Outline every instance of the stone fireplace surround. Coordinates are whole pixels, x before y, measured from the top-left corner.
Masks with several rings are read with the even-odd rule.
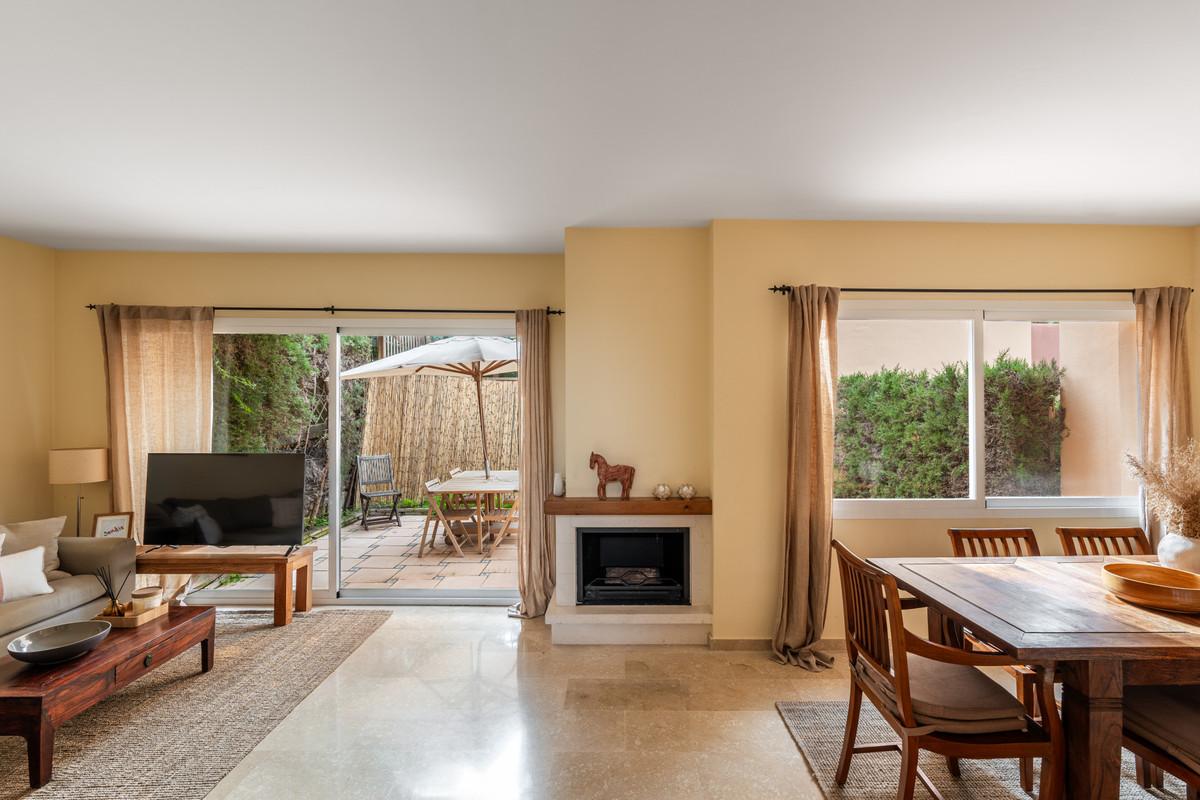
[[[550,498],[546,504],[547,513],[555,515],[556,549],[556,590],[545,620],[551,627],[552,641],[557,644],[621,645],[626,644],[708,644],[712,623],[712,542],[711,503],[705,498],[696,498],[692,501],[656,501],[639,498],[628,500],[588,501],[575,498]],[[577,528],[607,528],[685,528],[689,529],[690,605],[576,605]]]

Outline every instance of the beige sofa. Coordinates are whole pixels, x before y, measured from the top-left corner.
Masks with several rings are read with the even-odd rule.
[[[102,612],[107,602],[99,581],[93,574],[98,567],[107,566],[118,584],[135,569],[136,545],[132,539],[76,537],[62,537],[58,540],[60,568],[47,574],[53,593],[0,603],[0,647],[6,647],[11,640],[32,630],[54,624],[89,619]],[[136,582],[131,575],[122,593],[122,601],[128,600]]]

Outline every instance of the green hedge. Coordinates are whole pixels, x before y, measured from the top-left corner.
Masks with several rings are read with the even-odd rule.
[[[835,496],[847,498],[965,498],[969,493],[968,402],[969,386],[966,363],[955,362],[935,371],[885,368],[871,374],[857,373],[839,377],[835,457]],[[1064,370],[1053,362],[1030,363],[1003,353],[985,367],[986,489],[989,496],[1022,495],[1057,496],[1060,492],[1061,444],[1067,433],[1060,391]]]

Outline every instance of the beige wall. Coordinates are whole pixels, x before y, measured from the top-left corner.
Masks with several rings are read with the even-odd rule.
[[[563,305],[563,261],[560,255],[485,255],[191,254],[96,252],[59,252],[53,370],[60,389],[54,398],[55,446],[87,446],[105,443],[107,434],[104,373],[96,314],[83,308],[88,302],[178,305],[255,305],[381,307],[527,308]],[[551,317],[556,464],[563,464],[564,332],[562,317]],[[87,488],[89,509],[108,508],[108,484]],[[67,513],[69,503],[61,496],[55,503],[61,513]]]
[[[980,286],[1058,287],[1191,285],[1194,275],[1193,231],[1181,228],[885,223],[715,221],[712,239],[713,301],[713,361],[721,367],[713,373],[713,478],[715,546],[714,636],[721,639],[766,638],[773,633],[778,595],[786,421],[784,406],[786,303],[766,288],[775,283],[822,283],[837,286]],[[973,520],[846,520],[835,523],[835,535],[865,555],[946,552],[945,529],[953,523],[971,524]],[[827,635],[840,636],[841,610],[835,583]],[[1047,537],[1053,531],[1044,521],[1011,519],[1004,523],[1031,524]]]
[[[766,291],[771,284],[816,282],[842,286],[1140,286],[1200,283],[1200,230],[1179,228],[881,223],[716,221],[707,229],[574,229],[567,231],[565,256],[252,255],[61,252],[0,241],[0,275],[9,289],[4,296],[5,374],[26,376],[19,393],[6,392],[0,417],[6,456],[0,464],[0,518],[47,512],[50,494],[44,480],[46,447],[99,445],[105,442],[104,378],[95,315],[81,308],[86,302],[510,307],[566,305],[568,316],[553,322],[556,468],[567,473],[571,493],[587,494],[593,487],[585,456],[592,448],[639,466],[638,492],[645,492],[653,482],[690,480],[715,495],[715,635],[719,638],[767,638],[774,627],[778,590],[784,454],[785,300]],[[982,520],[846,521],[836,523],[835,534],[864,554],[945,553],[945,527]],[[835,588],[827,633],[839,635],[841,617]],[[108,504],[105,487],[91,487],[89,501],[92,511]],[[1033,526],[1050,546],[1053,524],[1035,519]],[[67,511],[72,493],[63,490],[54,503]]]
[[[51,490],[47,483],[52,424],[55,254],[52,250],[0,237],[0,373],[5,383],[0,395],[0,521],[12,521],[47,516],[52,509]]]
[[[565,251],[567,319],[566,344],[569,357],[566,367],[566,477],[569,495],[591,495],[596,489],[595,474],[588,469],[589,454],[594,450],[614,462],[631,464],[637,469],[633,494],[648,495],[655,484],[663,481],[674,488],[689,480],[705,495],[711,487],[711,317],[709,229],[572,229],[567,230]]]

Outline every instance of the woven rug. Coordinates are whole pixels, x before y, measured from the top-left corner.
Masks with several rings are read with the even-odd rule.
[[[777,709],[826,798],[893,799],[896,794],[900,766],[899,755],[891,752],[860,754],[853,758],[847,783],[841,788],[834,783],[845,727],[847,702],[777,702]],[[946,769],[944,757],[922,752],[919,764],[947,800],[982,798],[989,800],[1031,800],[1020,786],[1017,760],[961,761],[961,778],[953,778]],[[1132,756],[1126,752],[1123,761],[1121,797],[1132,799],[1186,797],[1183,784],[1167,775],[1164,792],[1147,792],[1136,783]],[[858,743],[884,743],[898,738],[870,703],[864,700],[858,734]],[[930,796],[918,782],[916,797]],[[1038,771],[1035,759],[1035,782]]]
[[[75,800],[123,800],[127,798],[176,800],[204,798],[280,721],[391,615],[388,611],[331,610],[299,615],[286,627],[274,628],[270,612],[218,611],[215,662],[210,673],[200,674],[199,647],[176,657],[62,727],[56,733],[53,780],[39,790],[29,789],[25,742],[17,737],[0,737],[0,798],[59,798]]]

